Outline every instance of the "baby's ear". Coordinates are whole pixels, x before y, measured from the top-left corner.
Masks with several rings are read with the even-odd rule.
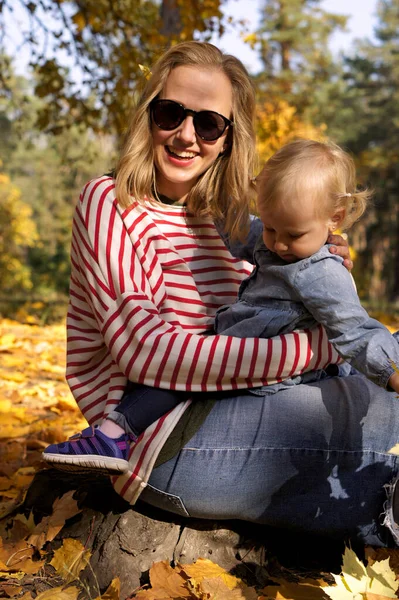
[[[342,208],[337,209],[333,215],[329,218],[328,223],[329,232],[332,233],[338,229],[339,229],[343,222],[346,214],[346,210],[344,207],[340,207]]]

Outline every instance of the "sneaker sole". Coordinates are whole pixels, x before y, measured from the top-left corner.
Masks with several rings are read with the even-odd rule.
[[[85,472],[90,471],[111,474],[122,474],[128,471],[129,465],[127,460],[108,457],[93,455],[75,456],[69,455],[51,454],[43,453],[43,460],[58,469],[66,471],[81,472]]]

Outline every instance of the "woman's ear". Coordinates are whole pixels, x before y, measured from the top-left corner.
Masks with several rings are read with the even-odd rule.
[[[329,218],[328,223],[329,232],[332,233],[338,229],[339,229],[343,222],[346,214],[346,210],[344,207],[340,207],[342,208],[337,209],[333,215]]]

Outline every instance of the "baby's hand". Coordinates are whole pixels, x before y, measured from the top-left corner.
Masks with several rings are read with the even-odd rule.
[[[349,245],[346,239],[339,235],[330,234],[327,241],[330,244],[334,244],[330,248],[330,252],[337,255],[341,256],[344,260],[343,264],[347,269],[350,273],[353,267],[353,263],[350,257]]]
[[[389,386],[396,392],[399,393],[399,373],[395,371],[390,378],[388,382]]]

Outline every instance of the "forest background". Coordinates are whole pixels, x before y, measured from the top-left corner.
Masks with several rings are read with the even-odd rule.
[[[225,30],[235,28],[239,37],[244,23],[224,13],[222,0],[29,0],[0,0],[0,19],[4,37],[17,6],[26,13],[27,30],[21,33],[30,52],[30,75],[17,75],[14,67],[15,57],[6,54],[4,40],[0,44],[0,314],[7,317],[30,318],[43,325],[65,315],[69,274],[69,250],[72,214],[81,188],[88,179],[111,170],[128,121],[128,115],[155,59],[170,45],[185,39],[216,40]],[[347,17],[323,9],[321,0],[260,0],[260,20],[255,30],[241,34],[256,55],[260,70],[252,74],[257,93],[257,136],[261,163],[287,141],[298,136],[332,140],[350,150],[357,163],[360,185],[375,189],[373,201],[366,215],[350,232],[350,242],[355,259],[354,275],[362,301],[371,308],[392,312],[399,308],[399,162],[399,0],[377,0],[374,38],[357,40],[346,54],[331,54],[330,39],[347,25]]]

